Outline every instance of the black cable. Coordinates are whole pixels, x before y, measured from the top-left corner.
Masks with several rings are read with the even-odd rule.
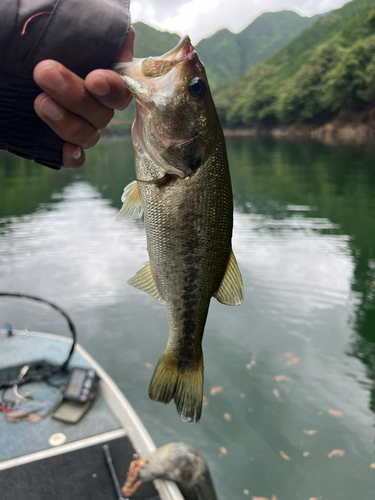
[[[77,338],[76,329],[72,321],[66,312],[55,304],[39,297],[25,294],[15,293],[0,292],[0,296],[7,297],[24,298],[34,300],[48,305],[59,312],[60,312],[67,322],[72,335],[73,342],[67,358],[61,365],[52,368],[48,371],[43,372],[33,375],[23,377],[21,380],[16,379],[9,381],[0,381],[0,388],[5,387],[11,387],[16,384],[22,385],[33,380],[42,380],[54,374],[65,370],[74,351]]]

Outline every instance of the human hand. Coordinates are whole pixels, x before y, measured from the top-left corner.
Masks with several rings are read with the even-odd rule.
[[[44,92],[36,97],[34,104],[35,111],[40,118],[51,127],[54,132],[66,141],[62,149],[63,167],[73,169],[81,167],[85,161],[85,154],[83,150],[94,146],[100,138],[101,134],[100,130],[106,127],[113,117],[114,109],[123,110],[128,106],[131,100],[131,96],[120,76],[111,70],[96,70],[92,72],[83,80],[56,61],[46,60],[37,64],[34,70],[34,79]],[[116,62],[126,62],[133,60],[133,49],[135,33],[133,28],[131,27],[125,44],[116,58]]]

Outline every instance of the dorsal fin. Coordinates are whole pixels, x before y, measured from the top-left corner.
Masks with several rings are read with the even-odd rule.
[[[140,218],[143,213],[141,196],[141,192],[137,181],[133,181],[125,187],[121,200],[123,203],[123,205],[115,220],[117,221],[128,218]]]
[[[232,250],[231,249],[230,255],[225,273],[222,281],[217,291],[215,292],[214,297],[220,302],[227,305],[233,306],[241,304],[243,299],[243,283],[241,274],[236,260]]]
[[[167,304],[161,297],[152,274],[150,264],[148,261],[143,268],[135,274],[135,276],[128,281],[128,284],[145,292],[149,294],[157,300],[162,304]]]

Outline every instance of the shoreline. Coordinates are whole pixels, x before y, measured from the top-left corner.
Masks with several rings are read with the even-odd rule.
[[[271,126],[267,126],[258,124],[251,127],[227,128],[223,128],[225,137],[269,137],[292,140],[309,139],[318,141],[327,145],[348,144],[356,145],[367,144],[375,144],[375,107],[360,114],[355,114],[345,117],[337,117],[323,124],[299,122],[295,122],[291,124],[282,124]]]
[[[229,128],[223,127],[223,132],[226,137],[246,137],[250,138],[265,137],[271,137],[276,139],[295,140],[312,140],[320,142],[326,145],[338,145],[342,144],[353,145],[362,145],[375,144],[375,106],[361,113],[353,114],[342,117],[337,117],[325,123],[317,123],[295,122],[291,124],[280,124],[272,126],[267,126],[259,124],[234,128]],[[127,136],[131,135],[131,122],[119,122],[114,124],[108,129],[102,130],[102,137],[107,139]]]

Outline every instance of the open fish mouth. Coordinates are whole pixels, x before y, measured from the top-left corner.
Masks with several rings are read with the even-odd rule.
[[[197,57],[195,49],[192,45],[189,36],[182,38],[177,46],[165,54],[159,57],[151,57],[143,59],[135,59],[131,62],[119,63],[112,68],[123,77],[126,85],[135,98],[144,102],[145,94],[148,84],[148,79],[159,77],[164,75],[169,72],[172,68],[181,63],[190,61]]]
[[[144,76],[154,78],[165,74],[178,64],[192,60],[196,56],[196,52],[188,36],[181,39],[178,45],[170,51],[162,56],[156,58],[150,57],[143,60],[142,69]]]
[[[126,86],[136,101],[138,117],[144,121],[155,106],[155,96],[159,96],[159,99],[170,98],[176,95],[179,91],[180,86],[179,84],[183,79],[182,75],[185,71],[186,65],[194,65],[198,61],[198,57],[189,37],[185,36],[179,41],[178,45],[163,55],[158,57],[151,57],[140,59],[135,59],[130,62],[116,64],[113,69],[122,76]],[[190,140],[191,136],[186,139]]]
[[[187,59],[192,59],[196,53],[195,49],[191,43],[189,36],[184,36],[180,41],[178,45],[170,51],[160,57],[159,59],[166,60],[173,60],[177,63]]]
[[[176,47],[160,57],[150,57],[116,65],[115,69],[122,77],[127,87],[136,101],[136,117],[133,124],[132,131],[133,138],[142,148],[154,162],[162,172],[184,178],[194,173],[204,154],[205,146],[200,137],[206,122],[199,114],[205,110],[203,98],[199,103],[200,98],[205,96],[205,91],[207,87],[204,69],[188,36],[184,36]],[[203,88],[203,94],[199,93]]]

